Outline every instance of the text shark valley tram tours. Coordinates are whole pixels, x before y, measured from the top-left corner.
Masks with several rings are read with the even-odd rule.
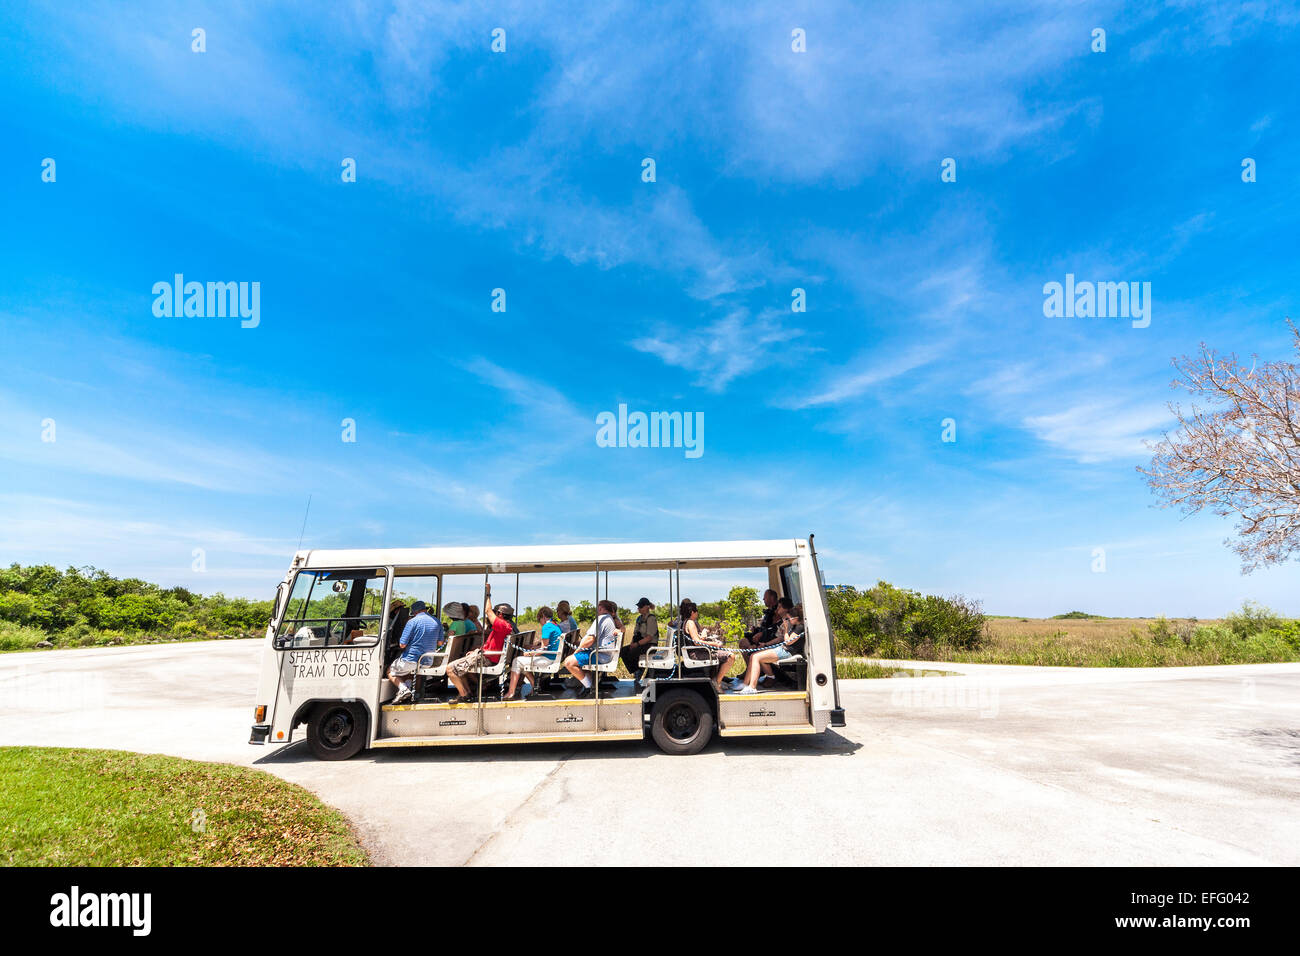
[[[344,759],[368,748],[643,740],[647,733],[666,753],[695,754],[716,737],[816,734],[843,725],[829,617],[812,535],[805,539],[713,542],[298,551],[279,587],[265,639],[250,743],[278,745],[305,738],[313,754],[323,759]],[[682,573],[734,571],[767,576],[765,623],[776,608],[800,607],[799,641],[773,658],[761,690],[724,684],[722,670],[736,657],[775,647],[697,643],[695,621],[659,621],[653,638],[628,646],[635,622],[618,620],[617,603],[609,600],[610,576],[662,581],[656,603],[693,608],[681,582]],[[514,577],[516,604],[521,579],[565,573],[589,582],[590,591],[572,597],[600,609],[590,626],[558,631],[517,623],[513,607],[487,586],[492,575]],[[444,583],[464,590],[466,580],[481,581],[484,619],[504,643],[490,644],[489,630],[471,622],[468,601],[444,601]],[[390,675],[413,618],[429,615],[415,628],[438,637],[403,669],[405,684]],[[523,699],[508,698],[503,689],[524,663],[533,693]],[[576,672],[586,680],[567,691],[562,680]],[[618,678],[620,659],[634,678]]]

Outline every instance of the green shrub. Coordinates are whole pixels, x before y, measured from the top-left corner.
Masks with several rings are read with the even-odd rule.
[[[1236,637],[1245,639],[1282,628],[1285,621],[1269,609],[1251,601],[1245,601],[1240,611],[1227,615],[1223,622]]]
[[[985,632],[985,618],[978,602],[959,597],[945,598],[899,588],[883,581],[863,592],[845,585],[828,591],[827,598],[832,628],[835,634],[838,654],[849,656],[877,656],[914,659],[930,659],[952,650],[975,650],[982,644]]]
[[[181,587],[166,588],[134,578],[119,579],[93,568],[69,568],[62,572],[48,565],[26,567],[14,564],[0,571],[0,651],[26,649],[45,639],[60,647],[93,646],[210,636],[258,634],[271,615],[272,602],[227,597],[220,593],[205,598]]]
[[[28,650],[34,648],[39,643],[49,639],[48,635],[41,629],[6,621],[0,621],[0,651]]]

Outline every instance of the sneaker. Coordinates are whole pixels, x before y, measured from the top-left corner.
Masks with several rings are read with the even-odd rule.
[[[400,704],[415,697],[412,691],[409,687],[402,687],[390,703],[395,705]]]
[[[474,698],[467,696],[456,696],[447,703],[454,705],[472,703],[474,702]]]
[[[576,694],[574,699],[589,699],[595,697],[595,687],[590,688],[580,688]]]
[[[754,695],[758,693],[757,689],[744,685],[743,685],[738,689],[733,692],[739,695]]]

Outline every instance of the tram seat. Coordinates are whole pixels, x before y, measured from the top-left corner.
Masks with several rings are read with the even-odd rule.
[[[800,676],[806,664],[806,657],[801,653],[776,662],[781,675],[798,686],[802,683]]]
[[[718,657],[714,648],[707,646],[686,642],[681,645],[680,655],[683,668],[690,669],[714,668],[719,662]]]
[[[620,653],[626,640],[626,629],[620,629],[617,643],[613,647],[599,648],[595,647],[591,648],[593,653],[592,658],[587,669],[603,675],[612,675],[607,679],[612,679],[620,662]],[[609,660],[603,660],[607,655]]]
[[[496,664],[485,664],[473,669],[473,672],[481,677],[494,677],[501,678],[508,670],[511,662],[519,646],[524,643],[530,643],[535,639],[536,629],[516,633],[507,638]]]
[[[540,678],[552,677],[563,670],[563,661],[570,653],[562,639],[558,648],[553,652],[542,649],[531,651],[521,648],[520,652],[535,657],[544,657],[548,658],[541,665],[530,668],[528,672]]]
[[[465,646],[470,635],[459,634],[450,636],[441,649],[422,654],[417,664],[417,677],[444,677],[450,664],[464,655],[466,651]]]
[[[643,671],[648,670],[660,672],[666,671],[671,672],[676,666],[676,660],[677,630],[669,625],[666,636],[666,644],[648,648],[639,660],[638,665]]]
[[[322,647],[328,645],[329,626],[318,626],[304,625],[294,632],[288,643],[288,646],[297,647]]]

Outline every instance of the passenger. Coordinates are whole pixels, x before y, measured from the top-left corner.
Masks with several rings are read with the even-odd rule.
[[[366,636],[366,624],[362,619],[357,619],[347,628],[347,636],[341,643],[348,645],[354,644],[358,638],[362,638]]]
[[[595,692],[591,672],[587,670],[592,662],[592,654],[596,653],[597,663],[606,664],[613,658],[612,649],[617,646],[622,626],[617,617],[617,607],[612,600],[600,600],[597,606],[597,617],[579,644],[577,650],[564,661],[564,666],[583,686],[577,693],[575,699],[593,698]]]
[[[784,596],[778,600],[776,619],[777,626],[773,635],[772,642],[765,647],[758,649],[778,648],[783,644],[785,636],[791,626],[789,616],[794,606],[790,598]],[[792,683],[782,669],[775,668],[770,660],[765,660],[762,665],[763,676],[760,677],[759,685],[769,682],[779,681],[788,685]],[[746,664],[746,674],[749,666]]]
[[[485,584],[485,614],[489,629],[482,646],[454,662],[447,671],[447,675],[456,688],[458,696],[452,700],[453,705],[472,701],[466,678],[471,669],[498,663],[506,641],[513,634],[512,623],[514,612],[510,604],[502,603],[494,609],[490,602],[490,584]]]
[[[748,652],[756,648],[768,646],[775,642],[775,630],[777,625],[776,614],[776,609],[778,605],[778,596],[776,591],[770,588],[763,593],[763,599],[765,610],[758,624],[749,630],[739,642],[739,646],[743,652]]]
[[[736,692],[742,694],[754,694],[758,692],[757,687],[760,671],[769,670],[777,662],[788,659],[802,653],[804,645],[804,625],[802,604],[790,608],[785,614],[779,631],[781,642],[772,647],[763,649],[751,655],[748,671],[744,685]]]
[[[443,607],[450,620],[449,633],[453,636],[464,635],[477,629],[477,624],[469,617],[472,607],[461,602],[449,602]]]
[[[570,605],[568,601],[561,601],[557,603],[556,612],[556,622],[560,627],[564,634],[568,634],[579,629],[578,623],[571,613]]]
[[[385,662],[389,663],[397,657],[400,652],[400,640],[411,614],[404,601],[400,598],[393,598],[390,604],[390,620],[385,649]]]
[[[481,628],[479,620],[480,612],[479,607],[475,605],[467,605],[468,611],[465,619],[466,627],[466,634],[476,634],[480,632]]]
[[[642,687],[639,669],[639,659],[651,648],[657,646],[659,639],[658,624],[653,605],[648,598],[643,597],[637,603],[638,616],[633,627],[632,641],[621,650],[620,656],[625,668],[633,678],[637,689]]]
[[[698,622],[698,606],[689,599],[684,599],[680,607],[683,637],[687,644],[709,648],[716,657],[719,665],[716,670],[715,684],[716,690],[721,691],[722,682],[736,655],[724,647],[721,640],[703,632]]]
[[[561,629],[552,619],[553,614],[549,606],[543,606],[536,612],[541,629],[540,642],[527,648],[528,653],[516,656],[511,663],[511,679],[505,699],[514,699],[523,672],[532,672],[552,664],[560,656],[563,636]]]
[[[443,635],[441,624],[437,619],[426,613],[427,605],[422,601],[415,601],[411,606],[411,615],[402,632],[399,645],[402,654],[390,665],[388,675],[390,680],[399,690],[392,703],[399,704],[414,696],[409,683],[405,678],[415,673],[421,656],[436,649],[437,645],[441,643]]]

